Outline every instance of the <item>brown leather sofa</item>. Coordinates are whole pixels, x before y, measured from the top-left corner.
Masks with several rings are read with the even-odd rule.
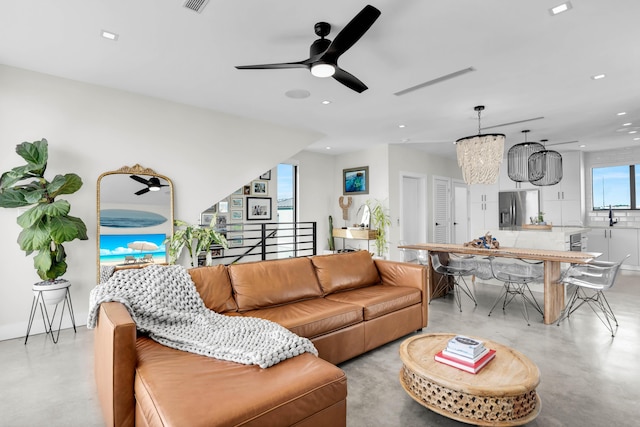
[[[207,307],[225,315],[259,317],[277,322],[299,335],[310,338],[319,352],[319,358],[307,353],[286,360],[266,369],[219,360],[169,348],[136,333],[135,324],[124,306],[116,301],[101,304],[95,338],[95,372],[99,397],[106,423],[110,426],[285,426],[346,426],[346,404],[347,386],[345,373],[335,365],[426,326],[428,299],[426,270],[419,265],[372,259],[367,251],[349,253],[190,269],[190,274]]]

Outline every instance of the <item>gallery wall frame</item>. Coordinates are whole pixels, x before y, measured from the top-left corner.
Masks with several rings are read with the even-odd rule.
[[[235,210],[231,210],[231,220],[234,221],[241,221],[243,218],[243,211],[241,210],[237,210],[233,209]]]
[[[348,195],[369,194],[369,166],[362,166],[360,167],[343,169],[343,194]]]
[[[203,213],[201,214],[200,225],[205,226],[209,226],[215,215],[214,213]]]
[[[268,181],[262,180],[255,180],[251,182],[251,195],[262,196],[266,196],[269,194],[268,189]]]
[[[246,197],[246,220],[272,220],[272,199],[263,197]]]
[[[232,209],[241,208],[243,208],[244,203],[243,202],[244,199],[241,197],[233,197],[232,199],[231,197],[231,201],[230,205]]]
[[[270,180],[271,178],[271,170],[268,170],[268,171],[261,175],[260,174],[260,179],[263,180]]]
[[[227,240],[229,247],[235,247],[242,246],[244,241],[242,233],[229,233],[227,236]]]

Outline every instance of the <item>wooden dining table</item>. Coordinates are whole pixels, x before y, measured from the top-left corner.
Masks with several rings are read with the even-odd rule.
[[[544,269],[544,324],[551,324],[556,322],[565,306],[564,284],[559,281],[561,274],[561,263],[572,263],[581,264],[588,263],[602,254],[589,252],[566,251],[504,247],[492,249],[456,244],[432,243],[424,243],[398,246],[402,249],[422,250],[433,252],[452,253],[457,254],[499,257],[543,261]],[[430,256],[429,258],[429,267],[428,272],[429,276],[428,283],[431,283],[432,270]]]

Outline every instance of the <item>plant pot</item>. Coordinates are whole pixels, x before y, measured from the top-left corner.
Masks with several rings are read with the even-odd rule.
[[[44,281],[36,283],[31,287],[36,298],[41,291],[42,293],[42,298],[46,305],[54,305],[59,303],[64,300],[67,292],[67,289],[71,284],[67,279],[57,279],[53,281]]]

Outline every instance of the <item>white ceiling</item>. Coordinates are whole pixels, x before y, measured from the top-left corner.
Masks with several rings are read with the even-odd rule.
[[[423,142],[415,145],[442,155],[455,157],[454,139],[478,133],[475,105],[485,105],[482,128],[539,117],[544,119],[490,129],[507,135],[507,146],[523,141],[522,129],[530,129],[528,140],[549,139],[549,144],[577,141],[589,151],[638,145],[628,130],[640,130],[640,0],[573,0],[573,9],[553,17],[548,10],[563,0],[368,0],[383,13],[364,37],[340,58],[340,65],[370,87],[360,95],[331,79],[317,79],[305,70],[236,70],[235,65],[299,61],[307,58],[309,45],[317,38],[312,28],[317,21],[328,21],[333,27],[329,40],[367,3],[341,0],[308,1],[294,0],[211,0],[200,15],[183,7],[184,0],[16,0],[0,2],[0,63],[39,72],[319,132],[327,136],[308,149],[333,154],[347,152],[382,143]],[[398,97],[393,93],[469,67],[476,71]],[[311,95],[303,100],[285,97],[288,90],[307,90]],[[103,29],[119,34],[115,43],[99,36]],[[578,143],[556,145],[555,149],[578,149]],[[592,80],[591,75],[607,74],[603,80]]]

